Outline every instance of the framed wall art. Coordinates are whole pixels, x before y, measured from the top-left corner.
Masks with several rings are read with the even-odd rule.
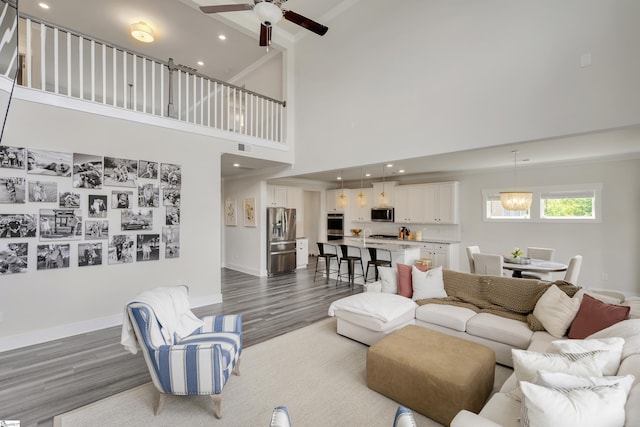
[[[225,225],[230,226],[237,226],[237,216],[236,199],[232,200],[225,200]]]
[[[249,227],[256,227],[255,204],[255,198],[247,198],[243,200],[244,226]]]

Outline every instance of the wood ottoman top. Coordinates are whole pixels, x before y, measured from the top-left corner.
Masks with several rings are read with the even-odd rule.
[[[448,425],[460,410],[465,409],[476,413],[480,411],[493,389],[495,366],[495,354],[493,350],[483,345],[454,337],[419,326],[409,325],[387,336],[369,348],[366,362],[367,385],[372,389],[444,425]]]

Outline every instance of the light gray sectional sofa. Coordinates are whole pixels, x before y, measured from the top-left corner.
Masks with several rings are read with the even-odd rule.
[[[422,274],[427,276],[427,281],[414,269],[414,298],[397,295],[392,283],[393,276],[385,281],[385,274],[381,271],[382,281],[367,284],[364,293],[341,299],[330,305],[329,314],[337,318],[338,333],[369,345],[373,344],[386,335],[408,324],[414,324],[486,345],[495,351],[497,363],[514,368],[512,350],[523,351],[525,355],[546,353],[558,341],[567,339],[567,333],[579,319],[591,319],[594,315],[579,314],[584,299],[623,305],[629,305],[632,319],[624,320],[583,338],[600,339],[618,337],[624,339],[624,344],[615,370],[608,373],[617,376],[634,375],[626,405],[622,404],[623,424],[597,424],[598,416],[586,415],[595,423],[586,425],[640,425],[640,319],[636,319],[640,302],[638,298],[626,298],[618,292],[589,292],[567,283],[477,275],[437,269]],[[516,363],[515,372],[477,415],[463,410],[452,422],[453,427],[511,426],[516,427],[526,425],[521,418],[524,404],[515,398],[513,390],[519,390],[519,380],[535,382],[533,378],[518,378],[520,364]],[[621,413],[610,415],[601,409],[600,414],[614,421]],[[595,352],[608,354],[608,345]],[[605,401],[609,402],[616,400],[610,396],[604,396]],[[531,408],[528,412],[534,418],[535,411]],[[562,401],[554,395],[553,402]],[[595,402],[589,407],[599,409]]]

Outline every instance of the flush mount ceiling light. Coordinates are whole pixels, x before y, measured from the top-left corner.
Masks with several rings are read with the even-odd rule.
[[[506,210],[515,211],[525,211],[530,208],[532,201],[532,192],[519,191],[515,190],[516,191],[500,192],[500,198],[502,207]],[[517,155],[518,151],[514,149],[514,188],[517,188]]]
[[[130,25],[130,33],[133,38],[141,42],[146,43],[152,43],[155,39],[153,32],[150,26],[145,23],[141,21]]]

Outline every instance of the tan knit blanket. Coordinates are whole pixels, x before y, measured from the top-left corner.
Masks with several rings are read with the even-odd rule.
[[[443,298],[433,298],[415,301],[421,306],[428,303],[453,305],[467,308],[479,313],[483,312],[525,322],[534,331],[541,331],[545,330],[539,321],[532,313],[538,300],[550,286],[554,283],[571,298],[581,287],[563,281],[545,282],[532,279],[516,279],[507,277],[475,275],[447,270],[443,270],[445,291],[449,297]]]

